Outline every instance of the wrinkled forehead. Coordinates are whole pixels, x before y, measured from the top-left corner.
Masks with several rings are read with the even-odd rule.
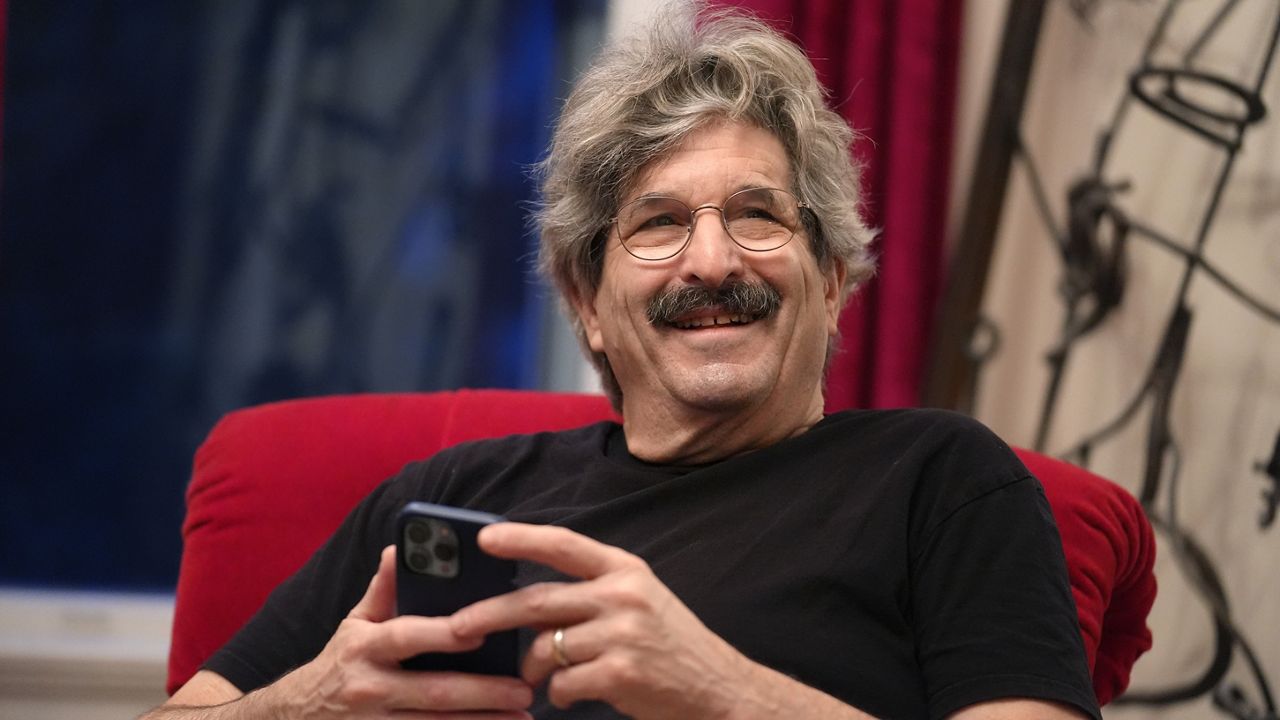
[[[775,133],[753,123],[714,118],[685,133],[679,140],[637,169],[631,177],[622,184],[615,208],[648,192],[669,193],[685,176],[681,173],[671,174],[670,169],[674,162],[684,163],[690,156],[696,157],[700,163],[713,163],[740,155],[744,145],[733,145],[733,139],[743,143],[756,154],[754,181],[745,179],[730,188],[730,192],[747,188],[765,186],[793,190],[794,181],[793,160],[783,140]]]

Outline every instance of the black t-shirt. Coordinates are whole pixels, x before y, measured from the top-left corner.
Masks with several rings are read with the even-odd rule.
[[[510,437],[458,445],[408,468],[372,492],[307,564],[273,593],[259,613],[205,665],[247,692],[314,658],[367,587],[382,548],[392,542],[394,516],[406,501],[421,500],[499,513],[514,521],[561,525],[639,555],[704,623],[745,655],[880,718],[938,718],[972,703],[1004,697],[1031,697],[1068,703],[1098,718],[1060,542],[1043,490],[1003,442],[978,423],[962,415],[932,410],[850,411],[830,416],[803,434],[770,447],[704,466],[676,467],[647,464],[628,454],[620,426],[606,422],[571,431]],[[558,712],[540,694],[533,712],[538,717],[618,717],[609,707],[591,702]],[[522,562],[516,584],[563,578],[546,568]]]

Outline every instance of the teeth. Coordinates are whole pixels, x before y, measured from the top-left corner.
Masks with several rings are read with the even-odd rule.
[[[753,321],[748,315],[742,314],[735,314],[733,315],[721,315],[699,318],[675,323],[676,327],[682,329],[688,329],[720,325],[737,324],[745,324]]]

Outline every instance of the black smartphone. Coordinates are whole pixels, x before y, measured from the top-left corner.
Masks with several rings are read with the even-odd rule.
[[[447,616],[461,608],[483,599],[514,590],[515,562],[486,555],[478,547],[477,534],[484,526],[505,520],[501,516],[435,504],[411,501],[399,513],[396,524],[397,565],[396,598],[398,615]],[[490,634],[480,648],[463,653],[426,653],[401,661],[404,668],[417,670],[449,671],[514,676],[518,674],[516,630]]]

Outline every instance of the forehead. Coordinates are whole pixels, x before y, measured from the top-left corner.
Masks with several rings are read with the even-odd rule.
[[[691,133],[669,152],[642,167],[622,198],[623,202],[645,194],[662,194],[702,202],[717,202],[733,192],[749,187],[773,187],[788,189],[791,182],[791,164],[782,142],[771,132],[749,123],[718,121],[699,128]]]

